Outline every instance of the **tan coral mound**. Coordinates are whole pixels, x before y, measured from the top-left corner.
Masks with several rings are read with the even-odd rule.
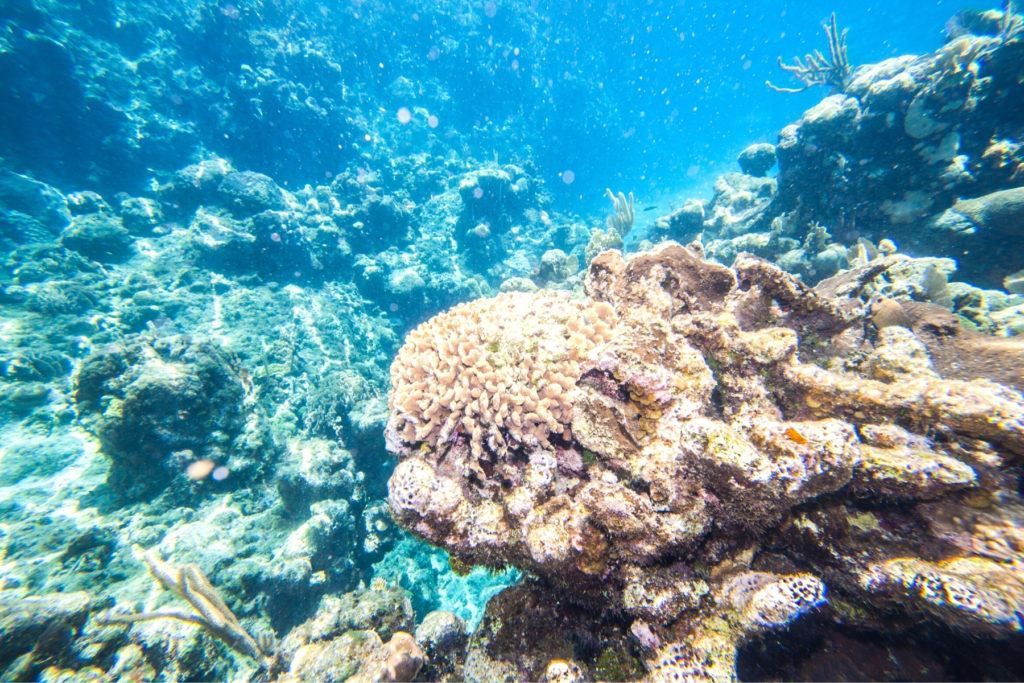
[[[552,436],[562,436],[572,420],[573,393],[580,374],[580,362],[598,344],[610,338],[616,316],[610,304],[574,301],[565,295],[546,292],[533,295],[515,292],[460,305],[435,317],[411,331],[391,368],[392,392],[390,396],[389,444],[395,451],[409,451],[423,445],[433,448],[461,435],[466,437],[474,455],[481,458],[485,449],[502,455],[522,446],[549,448]]]
[[[389,481],[391,510],[400,523],[469,564],[513,564],[543,578],[551,589],[582,606],[619,609],[656,648],[647,662],[654,677],[732,678],[736,647],[760,632],[784,625],[824,601],[826,588],[864,628],[885,629],[895,608],[909,619],[933,619],[961,631],[1005,635],[1020,632],[1021,546],[1004,530],[1024,527],[1019,488],[1024,440],[1024,399],[1019,392],[986,379],[944,376],[914,331],[897,325],[876,329],[859,290],[885,266],[812,289],[767,262],[741,254],[731,268],[705,261],[699,249],[668,243],[625,260],[618,252],[603,252],[590,264],[582,302],[551,293],[505,295],[453,309],[414,331],[394,367],[388,446],[403,458]]]

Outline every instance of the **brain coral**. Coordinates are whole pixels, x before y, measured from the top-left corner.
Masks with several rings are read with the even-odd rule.
[[[467,440],[474,456],[481,458],[487,452],[503,456],[521,447],[550,448],[553,439],[567,439],[576,384],[580,375],[580,363],[597,345],[610,338],[616,315],[610,304],[576,301],[560,293],[548,292],[532,295],[514,292],[459,305],[417,327],[408,336],[391,369],[393,391],[390,397],[389,444],[395,452],[409,452],[422,446],[432,449],[461,437]]]
[[[1024,450],[1024,399],[1017,389],[945,369],[930,358],[937,342],[908,329],[874,328],[863,287],[887,268],[876,262],[810,288],[765,261],[741,254],[730,268],[704,260],[700,248],[667,243],[629,258],[606,251],[591,262],[582,300],[547,292],[507,294],[457,307],[414,330],[394,365],[388,445],[402,459],[389,481],[391,510],[400,523],[465,562],[490,565],[513,564],[543,579],[546,590],[594,612],[611,608],[651,645],[646,663],[653,678],[732,679],[736,648],[759,634],[785,625],[826,601],[826,594],[867,629],[900,629],[889,615],[928,619],[980,637],[1018,634],[1024,606],[1024,555],[1010,530],[1024,527],[1019,481]]]

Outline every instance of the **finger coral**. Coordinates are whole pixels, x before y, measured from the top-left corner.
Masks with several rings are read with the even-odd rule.
[[[942,376],[915,332],[901,325],[874,328],[870,304],[838,295],[830,284],[814,290],[766,262],[742,254],[731,269],[705,260],[700,248],[668,243],[629,258],[607,251],[592,260],[580,301],[547,292],[507,294],[458,307],[424,324],[410,335],[392,370],[389,446],[402,458],[390,481],[391,509],[400,523],[466,562],[491,565],[512,564],[539,576],[548,588],[585,609],[617,609],[630,633],[642,633],[653,678],[732,679],[738,646],[769,630],[782,627],[833,598],[872,628],[887,628],[864,615],[893,613],[984,633],[1019,630],[1021,545],[1011,532],[1022,523],[1017,480],[1024,441],[1024,401],[1019,392],[987,379]]]
[[[572,396],[580,371],[580,363],[596,345],[610,338],[615,311],[606,303],[581,303],[555,293],[527,294],[513,292],[458,306],[413,330],[392,366],[391,418],[388,425],[389,444],[398,452],[407,452],[422,445],[435,449],[461,434],[466,436],[474,457],[482,458],[485,450],[503,455],[522,446],[550,448],[552,437],[560,437],[571,421]]]

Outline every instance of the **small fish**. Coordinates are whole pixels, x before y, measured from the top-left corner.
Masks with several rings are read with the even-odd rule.
[[[655,210],[659,207],[656,206],[649,206],[642,209],[643,212],[647,212]]]
[[[808,444],[808,439],[804,436],[797,430],[791,426],[785,430],[785,434],[789,439],[798,444],[803,445]]]

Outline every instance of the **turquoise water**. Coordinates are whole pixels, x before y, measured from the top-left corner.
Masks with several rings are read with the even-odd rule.
[[[0,611],[0,680],[223,680],[282,676],[315,621],[334,635],[373,629],[385,643],[394,631],[412,631],[429,656],[417,680],[501,677],[498,668],[465,669],[463,645],[427,646],[423,617],[438,610],[456,614],[466,635],[483,623],[488,601],[508,587],[546,579],[542,562],[517,562],[514,553],[449,558],[446,543],[391,515],[387,483],[402,454],[386,438],[393,363],[412,329],[453,306],[504,292],[558,291],[582,298],[588,265],[604,248],[640,253],[666,241],[703,242],[704,256],[727,266],[748,251],[813,285],[887,257],[906,258],[877,280],[861,327],[875,323],[879,300],[934,304],[967,332],[999,341],[983,375],[1019,398],[1021,375],[1015,336],[1024,331],[1024,52],[1019,27],[990,2],[811,2],[448,0],[244,1],[2,0],[0,8]],[[806,663],[837,649],[893,647],[903,669],[863,669],[875,677],[959,679],[1024,675],[998,643],[1019,647],[1024,588],[1005,599],[1019,626],[996,634],[929,623],[922,608],[908,617],[832,615],[747,657],[742,679],[851,676],[849,668],[782,668],[787,646]],[[588,677],[636,677],[649,648],[610,596],[602,627],[563,626]],[[147,552],[177,568],[195,564],[247,636],[234,640],[165,613],[181,609]],[[824,27],[832,14],[848,36],[849,73],[790,95],[765,86],[801,87],[776,61],[828,48]],[[992,446],[1000,474],[982,477],[988,510],[1018,510],[1020,454]],[[344,679],[358,669],[336,663],[303,679]],[[487,494],[499,499],[523,482],[507,472]],[[983,641],[978,660],[945,654],[976,638]],[[1020,572],[1020,536],[999,563]],[[940,445],[946,426],[913,424]],[[493,471],[463,472],[467,492]],[[568,439],[559,454],[577,449],[586,464],[595,454]],[[868,350],[850,347],[843,361],[850,370]],[[896,495],[880,507],[918,509]]]

